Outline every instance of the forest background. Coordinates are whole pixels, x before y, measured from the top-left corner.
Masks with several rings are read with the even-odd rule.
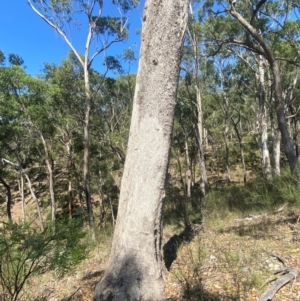
[[[43,269],[61,269],[63,273],[83,258],[87,248],[86,241],[97,241],[104,229],[113,228],[117,217],[119,190],[126,153],[135,83],[143,2],[138,9],[136,1],[116,1],[108,5],[104,2],[91,48],[98,55],[94,59],[92,50],[87,57],[91,64],[85,70],[84,61],[86,32],[91,24],[83,18],[84,12],[78,14],[78,19],[70,19],[63,0],[50,2],[58,5],[56,11],[60,24],[66,25],[65,32],[77,52],[71,51],[61,36],[35,14],[25,1],[18,8],[8,4],[1,12],[7,17],[1,18],[0,87],[0,149],[1,165],[0,172],[3,233],[2,261],[20,251],[20,241],[27,240],[28,249],[22,249],[20,274],[36,275]],[[288,204],[297,208],[299,195],[298,146],[299,116],[299,4],[295,1],[240,1],[236,4],[223,1],[195,1],[191,4],[189,22],[184,42],[176,108],[164,216],[165,224],[179,224],[186,229],[202,223],[205,215],[228,210],[244,214]],[[14,300],[19,299],[26,277],[17,284],[12,282],[15,265],[10,266],[5,270],[10,275],[1,279],[2,289]],[[35,253],[31,251],[37,243],[41,244],[40,252]],[[89,78],[89,98],[87,97],[86,74]],[[85,128],[89,106],[89,129]],[[46,252],[54,255],[51,259],[43,257]],[[8,12],[12,9],[16,18],[11,18]],[[34,264],[28,269],[29,258]],[[90,137],[85,141],[86,129]],[[87,238],[83,239],[88,225]],[[85,161],[86,152],[90,159]],[[81,173],[87,167],[87,173]]]

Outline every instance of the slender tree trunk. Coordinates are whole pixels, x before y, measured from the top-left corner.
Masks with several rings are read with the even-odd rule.
[[[37,208],[38,216],[40,224],[41,231],[44,231],[44,228],[41,214],[39,205],[38,200],[32,188],[32,184],[28,176],[25,171],[20,164],[17,164],[10,161],[6,159],[2,158],[1,157],[2,162],[9,164],[19,171],[23,177],[23,175],[24,175],[26,179],[32,196],[36,204]]]
[[[205,161],[204,150],[203,131],[204,133],[203,122],[202,99],[201,91],[200,74],[199,76],[200,70],[200,66],[199,47],[198,42],[199,44],[198,38],[196,33],[188,28],[187,32],[191,43],[192,44],[194,65],[195,86],[196,94],[196,98],[197,120],[197,132],[195,137],[198,147],[199,157],[199,161],[201,176],[201,181],[200,185],[203,196],[205,196],[208,185],[207,173]]]
[[[12,201],[11,190],[9,184],[7,184],[5,180],[1,177],[0,178],[0,183],[3,184],[6,189],[7,193],[7,212],[8,220],[11,221],[12,221],[11,206]]]
[[[49,155],[49,152],[47,144],[42,133],[40,132],[39,132],[41,140],[43,144],[45,155],[45,160],[47,168],[49,180],[49,189],[51,201],[51,220],[54,221],[55,221],[56,213],[56,206],[54,190],[54,186],[53,169],[53,164],[51,164],[51,159]]]
[[[24,225],[26,220],[25,215],[25,206],[24,189],[24,179],[22,175],[20,175],[20,179],[18,181],[19,192],[20,194],[22,206],[22,222]]]
[[[290,112],[293,115],[288,119],[290,119],[292,126],[292,137],[295,151],[297,159],[299,156],[299,150],[297,138],[298,136],[298,125],[297,127],[298,122],[297,113],[298,113],[296,108],[294,108],[293,104],[292,104],[294,96],[295,90],[297,86],[299,79],[300,72],[300,68],[298,66],[296,75],[293,81],[284,92],[285,103],[289,104]]]
[[[296,110],[294,109],[293,105],[289,105],[290,111],[290,112],[292,115],[292,117],[290,117],[292,126],[292,137],[295,150],[297,158],[299,157],[299,152],[298,141],[297,136],[298,138],[298,125],[297,127],[298,122]]]
[[[270,159],[268,143],[268,118],[266,112],[266,99],[265,78],[265,74],[263,58],[260,55],[258,58],[259,76],[258,74],[259,90],[259,100],[260,118],[259,118],[261,134],[261,145],[262,165],[263,173],[266,179],[270,179],[272,177],[272,173]]]
[[[32,197],[34,200],[36,204],[37,211],[40,224],[41,231],[44,231],[44,227],[42,219],[42,215],[40,209],[39,203],[37,198],[32,188],[32,185],[30,180],[27,174],[23,172],[24,175],[27,181]]]
[[[240,134],[238,126],[240,122],[240,115],[239,113],[239,117],[237,122],[235,122],[232,118],[233,126],[234,124],[234,129],[237,135],[239,144],[240,152],[241,156],[241,160],[243,168],[243,180],[245,185],[247,181],[246,164],[245,166],[244,151],[242,137]]]
[[[98,186],[99,204],[99,224],[102,225],[102,224],[105,220],[105,214],[106,214],[104,205],[103,200],[104,200],[103,189],[103,182],[101,170],[99,168],[99,177]]]
[[[200,168],[201,181],[200,185],[200,189],[202,193],[203,197],[204,195],[205,197],[208,186],[208,182],[206,169],[205,160],[204,154],[203,147],[202,143],[200,141],[199,128],[198,126],[196,127],[194,127],[194,133],[198,148],[198,153]]]
[[[109,264],[101,283],[96,286],[95,301],[138,300],[148,301],[164,299],[164,291],[165,269],[162,258],[162,212],[165,193],[166,174],[168,166],[178,81],[182,42],[187,20],[187,14],[188,0],[147,0],[145,5],[143,18],[142,43],[130,131],[127,154],[122,181],[118,214]]]
[[[223,135],[225,143],[225,158],[226,168],[227,184],[230,184],[231,180],[231,176],[230,159],[229,137],[229,104],[228,99],[226,95],[224,95],[223,98],[223,104],[224,120]]]
[[[280,150],[281,134],[279,130],[277,130],[274,137],[273,147],[275,164],[274,167],[274,172],[276,175],[280,175],[281,171],[280,170]]]
[[[91,233],[91,237],[94,242],[95,236],[94,219],[93,212],[91,195],[90,188],[90,139],[90,114],[92,98],[91,95],[89,78],[88,61],[88,56],[85,60],[84,75],[86,99],[85,104],[84,135],[83,139],[84,145],[84,159],[83,174],[84,188],[86,204],[87,208],[88,220]]]
[[[106,212],[105,211],[105,207],[103,201],[104,201],[103,184],[103,180],[101,168],[99,168],[98,175],[98,185],[99,203],[99,223],[101,226],[104,221],[105,223],[105,216]],[[102,143],[100,143],[99,158],[99,160],[102,160]]]
[[[186,188],[187,198],[190,198],[191,196],[192,178],[191,162],[190,161],[188,145],[187,137],[185,137],[185,153],[187,169],[186,170]]]
[[[276,130],[273,137],[273,152],[274,164],[273,171],[274,169],[274,174],[278,176],[281,174],[280,165],[280,149],[281,135],[279,130]]]
[[[181,152],[178,150],[176,155],[175,155],[176,157],[178,168],[179,169],[180,181],[182,188],[183,192],[184,190],[184,194],[186,197],[186,185],[183,177],[182,168],[180,160],[181,156]]]
[[[197,92],[197,118],[198,116],[197,128],[198,140],[197,138],[199,154],[199,159],[202,183],[201,184],[201,189],[204,196],[206,195],[206,193],[208,186],[208,182],[206,166],[205,161],[204,151],[203,140],[203,121],[202,100],[200,86],[200,82],[199,85],[196,90]],[[197,80],[200,81],[200,79]]]
[[[277,117],[278,125],[281,135],[282,140],[285,147],[285,154],[289,162],[291,172],[295,175],[298,180],[300,180],[300,173],[298,165],[298,161],[294,147],[290,137],[286,121],[285,114],[284,101],[282,95],[282,90],[281,77],[279,67],[277,61],[275,60],[270,62],[273,72],[275,82],[276,108]]]
[[[72,148],[72,140],[68,131],[64,131],[66,132],[63,132],[63,138],[62,142],[63,142],[66,148],[67,156],[67,162],[66,166],[68,182],[68,189],[67,193],[68,197],[68,211],[69,219],[72,219],[73,215],[73,201],[74,197],[73,193],[72,188],[71,171],[73,170],[74,166]]]

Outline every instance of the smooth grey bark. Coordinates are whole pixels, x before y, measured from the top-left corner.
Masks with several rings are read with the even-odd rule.
[[[39,202],[32,188],[32,184],[27,174],[22,169],[22,173],[25,177],[27,181],[28,185],[31,195],[34,200],[36,204],[37,211],[40,225],[40,228],[42,232],[44,231],[44,227],[43,223],[42,216],[40,209]]]
[[[267,180],[272,177],[272,171],[271,167],[269,150],[268,145],[268,117],[266,113],[266,98],[265,75],[264,60],[262,56],[258,56],[258,78],[259,106],[259,110],[260,118],[259,118],[261,137],[261,144],[262,166],[263,174]]]
[[[25,205],[24,188],[24,179],[22,175],[20,175],[20,179],[18,181],[19,193],[20,193],[22,208],[22,223],[25,224],[26,217],[25,216]]]
[[[280,163],[280,153],[281,135],[276,122],[275,117],[272,113],[272,109],[270,113],[271,123],[271,129],[272,149],[272,155],[271,160],[273,175],[280,176],[281,172]]]
[[[229,118],[230,120],[229,111],[229,102],[226,93],[225,92],[222,98],[223,105],[222,103],[222,108],[224,115],[224,123],[222,131],[223,136],[225,143],[225,156],[226,168],[227,184],[230,184],[231,180],[231,174],[230,157],[229,138]]]
[[[69,219],[72,219],[73,215],[73,197],[74,199],[73,192],[73,186],[70,174],[74,168],[73,148],[72,143],[72,137],[68,130],[62,130],[60,127],[59,129],[61,133],[61,138],[60,140],[64,146],[66,150],[66,162],[67,160],[66,168],[68,176],[67,175],[67,179],[68,185],[67,183],[68,188],[67,192],[68,198],[68,211]]]
[[[54,184],[53,169],[53,165],[55,164],[51,164],[51,159],[49,154],[49,150],[47,144],[43,135],[41,131],[38,130],[44,149],[45,155],[45,161],[48,173],[49,181],[49,188],[51,203],[51,220],[54,221],[55,221],[56,215],[56,204],[54,190]]]
[[[298,109],[294,108],[293,102],[294,98],[295,90],[299,81],[300,69],[299,67],[297,67],[297,71],[295,77],[293,81],[287,88],[284,92],[283,94],[284,96],[285,102],[288,106],[290,110],[291,116],[287,116],[288,122],[290,119],[292,130],[292,137],[295,150],[297,159],[299,157],[298,136],[298,128],[297,123],[298,125],[298,120],[297,116],[299,112],[299,107]]]
[[[191,197],[192,181],[192,170],[190,158],[189,154],[188,143],[188,137],[185,137],[185,150],[186,166],[186,188],[187,198],[189,198]]]
[[[188,0],[147,0],[145,5],[143,18],[142,41],[130,131],[127,153],[121,187],[118,213],[109,263],[103,279],[96,287],[94,300],[98,301],[135,300],[164,300],[165,269],[161,252],[163,202],[165,195],[166,174],[168,166],[177,90],[182,43],[183,37],[187,22],[187,15]]]
[[[197,115],[198,119],[197,126],[196,134],[197,138],[196,139],[198,146],[199,159],[201,175],[201,190],[204,196],[206,195],[208,187],[208,183],[207,172],[205,161],[204,149],[203,140],[203,117],[202,104],[202,100],[200,86],[197,89]]]

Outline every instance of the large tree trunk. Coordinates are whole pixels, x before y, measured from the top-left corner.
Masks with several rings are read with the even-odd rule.
[[[165,182],[168,165],[178,80],[182,41],[187,21],[187,14],[188,0],[146,0],[143,19],[142,42],[130,132],[127,154],[122,181],[118,214],[109,264],[103,279],[96,287],[95,301],[106,300],[114,301],[119,300],[162,300],[164,296],[165,269],[162,258],[161,246],[162,230],[162,212],[165,193]]]

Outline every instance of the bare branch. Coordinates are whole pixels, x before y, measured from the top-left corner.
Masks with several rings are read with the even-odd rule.
[[[94,59],[101,53],[106,50],[113,44],[119,42],[123,40],[123,38],[119,38],[121,39],[117,39],[110,42],[106,45],[104,46],[99,50],[93,54],[88,64],[88,67],[89,69],[92,64]]]
[[[267,0],[261,0],[256,6],[256,7],[253,11],[252,16],[250,22],[251,26],[253,22],[253,21],[261,7],[264,5]]]
[[[37,15],[41,18],[49,25],[57,31],[66,42],[68,45],[72,50],[79,61],[84,68],[84,63],[80,55],[75,48],[61,28],[57,25],[52,22],[44,15],[38,10],[36,8],[32,3],[31,0],[27,0],[27,2],[29,5]]]

